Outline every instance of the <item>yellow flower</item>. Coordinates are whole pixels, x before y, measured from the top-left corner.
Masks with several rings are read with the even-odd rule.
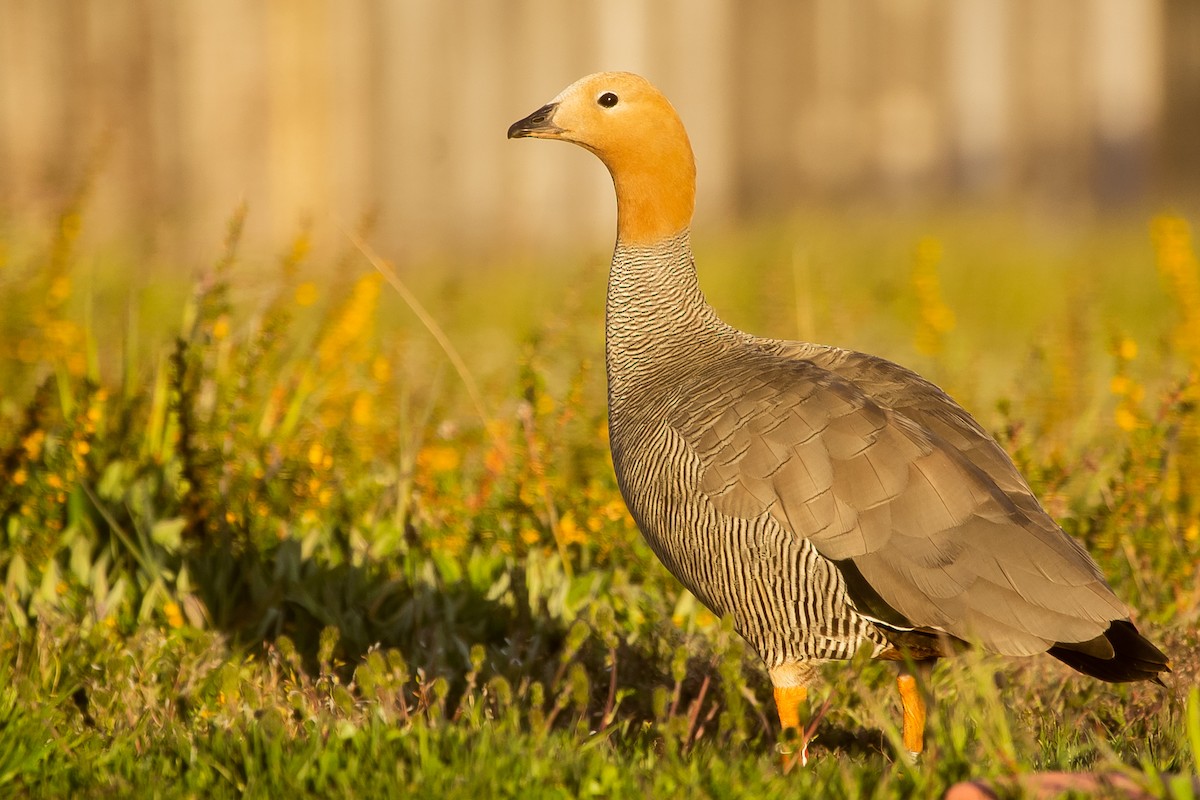
[[[488,471],[493,474],[499,474],[504,468],[506,461],[504,453],[494,448],[488,451],[484,459],[484,464]]]
[[[40,455],[42,446],[45,439],[45,432],[39,429],[32,432],[22,441],[22,445],[29,459],[36,459]]]
[[[444,551],[452,555],[459,555],[465,550],[467,543],[466,537],[459,534],[452,534],[443,537],[439,543],[439,549]]]
[[[560,519],[558,527],[559,537],[564,545],[577,544],[585,543],[588,540],[583,531],[578,525],[575,520],[573,514],[567,513]]]
[[[458,451],[453,447],[446,445],[431,445],[422,449],[418,456],[418,465],[423,469],[438,473],[451,472],[459,466],[460,458]]]
[[[371,367],[372,376],[378,383],[384,383],[389,379],[391,372],[390,364],[387,358],[381,355],[378,355],[373,359]]]
[[[621,498],[614,498],[605,504],[602,510],[606,517],[611,521],[616,521],[626,517],[626,508],[624,502]]]
[[[19,469],[12,475],[11,479],[14,485],[20,486],[26,484],[28,477],[27,472],[23,469]]]
[[[336,319],[327,331],[318,347],[318,355],[323,365],[327,366],[345,358],[347,349],[365,339],[376,310],[382,279],[377,273],[370,273],[359,279],[356,283],[349,298],[343,305]]]
[[[363,393],[359,393],[355,398],[352,404],[350,416],[352,420],[356,425],[365,426],[372,420],[373,415],[372,402],[372,398],[369,394]]]
[[[222,315],[217,318],[213,325],[212,332],[214,339],[218,340],[222,340],[226,338],[230,331],[230,323],[227,315]]]
[[[50,298],[57,303],[65,299],[70,295],[71,289],[71,281],[69,276],[64,275],[60,275],[52,281],[49,291]]]
[[[1123,430],[1129,432],[1141,427],[1141,422],[1135,412],[1123,405],[1116,409],[1114,416],[1117,425]]]
[[[925,237],[917,243],[911,275],[911,280],[918,303],[920,316],[914,342],[920,351],[928,355],[937,355],[943,348],[943,336],[957,325],[955,315],[942,299],[938,269],[942,254],[941,242],[932,237]]]
[[[298,285],[295,291],[295,301],[299,306],[306,307],[315,303],[318,298],[318,289],[314,282],[308,281]]]
[[[1124,361],[1132,361],[1137,357],[1138,351],[1138,346],[1135,340],[1128,337],[1123,337],[1118,344],[1117,349],[1117,356]]]
[[[40,349],[37,342],[33,339],[29,338],[22,338],[17,345],[17,358],[23,363],[32,363],[38,360],[40,356]]]
[[[1175,335],[1180,350],[1189,356],[1194,365],[1200,364],[1200,260],[1194,248],[1191,227],[1185,219],[1164,214],[1154,220],[1151,227],[1151,235],[1155,246],[1159,273],[1171,294],[1180,313],[1180,318]]]
[[[169,625],[173,628],[181,628],[184,624],[184,620],[180,606],[175,601],[169,601],[164,606],[163,611]]]
[[[307,456],[309,463],[314,467],[318,467],[324,462],[324,450],[322,446],[319,442],[315,442],[310,445]]]
[[[540,533],[536,530],[530,527],[526,527],[521,530],[519,534],[520,539],[527,545],[533,545],[540,541],[541,537]]]
[[[917,260],[929,263],[935,263],[941,260],[943,252],[942,246],[940,242],[936,237],[930,236],[925,236],[920,239],[917,244],[915,253]]]

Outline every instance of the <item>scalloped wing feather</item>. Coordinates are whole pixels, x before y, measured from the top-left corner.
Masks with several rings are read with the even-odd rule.
[[[777,352],[750,351],[748,360],[697,387],[685,387],[671,424],[694,448],[703,466],[700,488],[720,514],[750,519],[769,514],[779,525],[811,541],[820,553],[835,562],[850,559],[882,599],[916,626],[935,628],[1012,656],[1043,652],[1057,642],[1087,641],[1103,634],[1110,621],[1128,616],[1088,554],[1047,516],[1003,449],[958,405],[934,385],[889,362],[861,354],[813,346],[769,343]],[[719,402],[733,394],[740,399],[731,404]]]

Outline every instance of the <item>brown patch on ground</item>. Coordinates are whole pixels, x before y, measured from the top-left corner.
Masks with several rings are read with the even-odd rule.
[[[1137,781],[1120,773],[1087,774],[1083,773],[1045,772],[1018,776],[1002,787],[1005,795],[1015,789],[1021,796],[1037,800],[1052,800],[1069,792],[1088,796],[1121,800],[1152,800],[1157,796]],[[997,800],[1000,796],[989,782],[972,781],[955,784],[943,795],[943,800]],[[1200,779],[1192,779],[1193,791],[1200,792]],[[1170,776],[1163,776],[1165,782]]]

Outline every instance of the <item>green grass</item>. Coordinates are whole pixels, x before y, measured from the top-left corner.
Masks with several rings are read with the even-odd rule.
[[[1054,515],[1091,550],[1146,632],[1172,655],[1168,688],[1105,685],[1076,675],[1047,657],[1017,660],[969,654],[936,670],[926,760],[914,769],[896,758],[898,706],[890,667],[863,659],[826,666],[812,704],[833,698],[807,770],[780,775],[769,683],[740,639],[678,587],[641,541],[616,490],[606,446],[601,324],[606,254],[488,264],[401,265],[398,271],[461,353],[482,400],[477,408],[432,336],[349,242],[341,253],[312,254],[304,231],[275,260],[239,256],[236,216],[222,258],[199,276],[83,247],[74,209],[46,231],[0,230],[0,536],[0,794],[18,796],[280,797],[295,796],[935,796],[959,779],[993,779],[1012,793],[1016,777],[1037,770],[1126,771],[1158,796],[1188,796],[1171,774],[1200,772],[1200,574],[1200,354],[1191,334],[1200,328],[1195,250],[1183,221],[1116,221],[1067,232],[1032,229],[1015,219],[953,215],[897,220],[807,216],[697,242],[703,286],[726,319],[765,335],[805,337],[884,354],[945,384],[1006,444]]]

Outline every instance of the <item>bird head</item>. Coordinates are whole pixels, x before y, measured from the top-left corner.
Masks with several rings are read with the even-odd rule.
[[[609,72],[590,75],[573,83],[547,104],[510,126],[507,138],[539,138],[567,140],[591,151],[606,165],[613,179],[618,201],[618,240],[633,245],[652,244],[677,234],[689,226],[694,207],[695,189],[695,165],[690,143],[680,117],[665,96],[644,78],[630,73]]]

